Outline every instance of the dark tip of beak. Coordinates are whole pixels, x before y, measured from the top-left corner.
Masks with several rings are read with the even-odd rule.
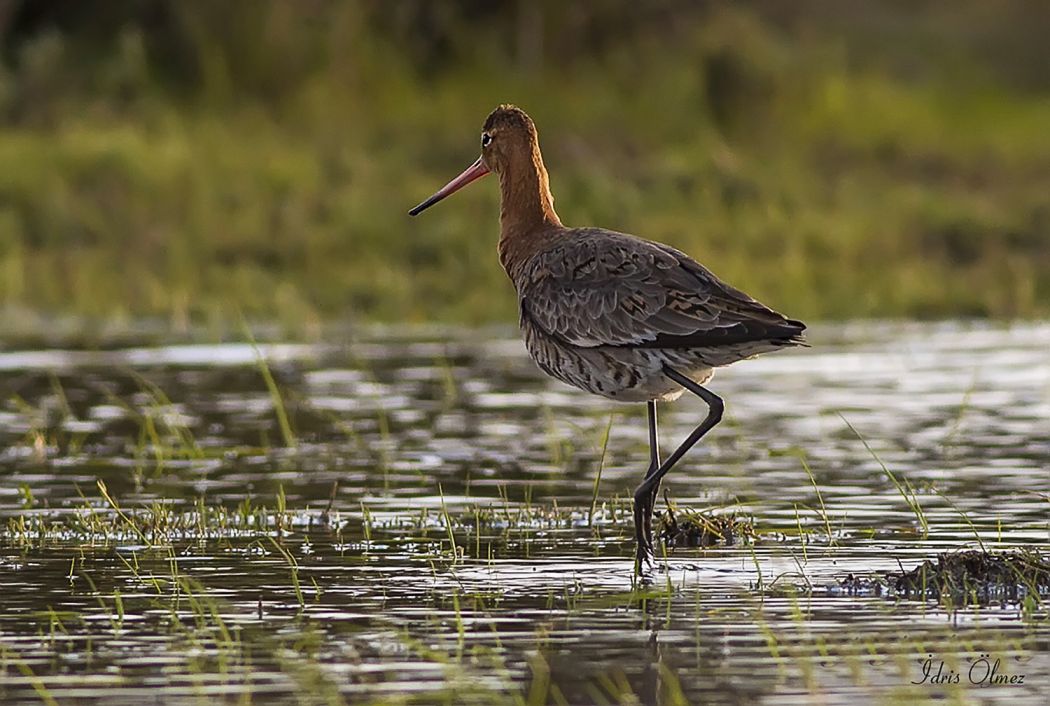
[[[472,165],[430,197],[410,210],[409,215],[414,216],[463,187],[475,180],[489,173],[488,169],[480,156]]]
[[[408,211],[409,215],[414,217],[441,199],[435,195],[427,199]]]

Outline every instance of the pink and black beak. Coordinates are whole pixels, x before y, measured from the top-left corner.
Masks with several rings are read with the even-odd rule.
[[[473,164],[430,197],[409,211],[409,215],[414,216],[474,181],[489,173],[490,169],[484,164],[483,160],[480,156]]]

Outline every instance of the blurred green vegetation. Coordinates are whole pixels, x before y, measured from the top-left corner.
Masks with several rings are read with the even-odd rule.
[[[179,322],[231,320],[242,314],[298,324],[337,318],[401,321],[513,321],[516,300],[497,262],[498,193],[494,179],[484,180],[413,220],[405,212],[477,157],[480,124],[494,104],[515,101],[536,119],[560,214],[568,225],[600,225],[672,243],[775,307],[801,318],[988,316],[1023,317],[1050,315],[1050,4],[1034,2],[835,2],[831,0],[723,2],[499,2],[204,0],[115,0],[108,2],[0,0],[0,307],[111,318],[153,315]]]

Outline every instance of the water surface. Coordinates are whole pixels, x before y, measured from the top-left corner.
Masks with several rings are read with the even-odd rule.
[[[1050,518],[1050,325],[981,326],[948,324],[831,326],[812,332],[812,349],[779,353],[721,370],[710,386],[728,402],[725,421],[668,476],[668,495],[679,507],[750,516],[759,535],[756,542],[671,552],[648,588],[633,580],[629,499],[647,460],[644,406],[615,404],[543,378],[511,331],[376,330],[314,344],[173,344],[125,337],[103,347],[0,347],[0,636],[0,698],[6,703],[380,702],[723,703],[847,703],[955,698],[966,703],[1039,703],[1050,688],[1050,634],[1046,608],[1033,600],[964,607],[843,591],[842,579],[898,571],[959,548],[1047,550]],[[687,399],[660,407],[665,452],[703,417],[703,402]],[[922,684],[924,660],[960,683]],[[1023,684],[989,683],[996,658],[996,675],[1024,675]]]

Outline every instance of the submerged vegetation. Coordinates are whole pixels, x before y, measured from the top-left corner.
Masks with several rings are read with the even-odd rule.
[[[519,102],[538,120],[561,216],[567,224],[601,224],[680,246],[744,289],[802,318],[869,316],[1044,316],[1050,313],[1050,86],[1045,75],[1047,7],[1025,2],[826,3],[685,3],[661,0],[636,10],[610,2],[569,8],[543,3],[388,3],[152,2],[94,6],[9,2],[0,7],[0,122],[0,307],[106,318],[153,314],[177,324],[277,317],[296,331],[328,318],[484,321],[512,319],[515,302],[494,257],[498,196],[486,181],[413,223],[404,211],[476,157],[478,129],[487,111],[501,101]]]

